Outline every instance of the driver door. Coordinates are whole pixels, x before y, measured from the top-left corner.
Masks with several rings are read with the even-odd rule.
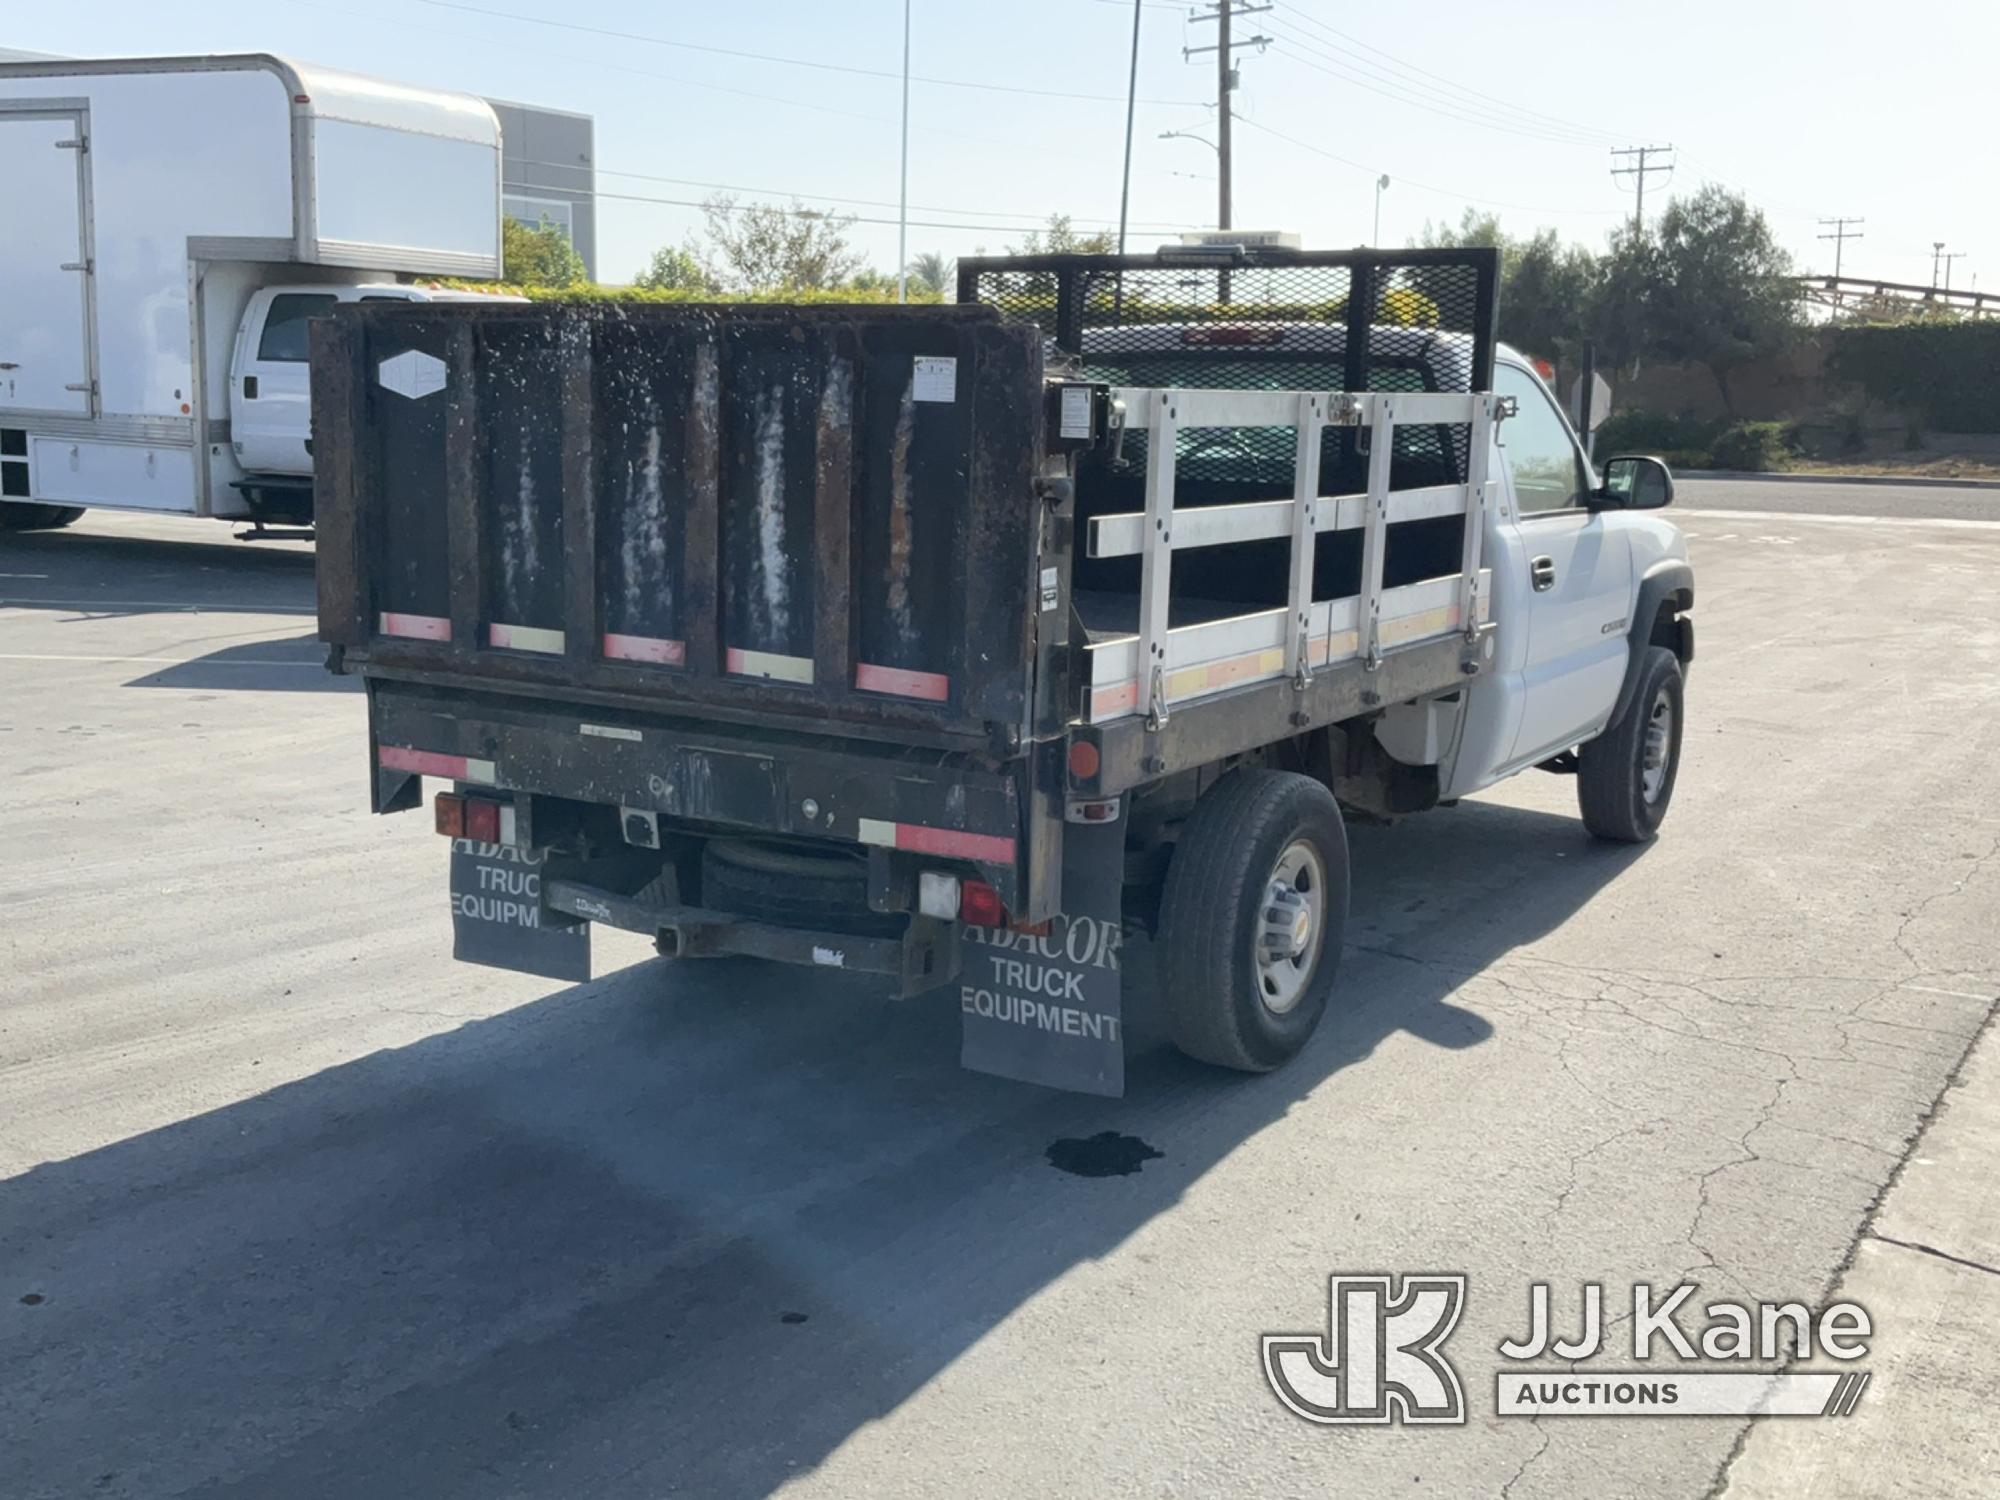
[[[1523,670],[1523,709],[1509,762],[1517,764],[1558,753],[1601,730],[1615,702],[1624,675],[1632,594],[1632,562],[1629,535],[1586,507],[1596,479],[1561,410],[1539,378],[1524,366],[1504,361],[1495,366],[1495,391],[1516,398],[1519,413],[1502,425],[1499,443],[1521,549],[1509,562],[1526,568],[1526,649]]]

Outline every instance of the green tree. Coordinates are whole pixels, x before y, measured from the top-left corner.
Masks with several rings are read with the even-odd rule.
[[[1504,233],[1497,215],[1467,207],[1457,225],[1426,223],[1419,243],[1427,247],[1498,247],[1502,252],[1499,312],[1501,337],[1525,352],[1559,361],[1577,358],[1589,333],[1587,313],[1599,272],[1598,260],[1587,248],[1564,244],[1554,230],[1544,228],[1525,240]]]
[[[1743,363],[1781,350],[1800,323],[1789,255],[1776,242],[1762,213],[1750,207],[1742,196],[1710,183],[1691,197],[1673,199],[1661,219],[1657,239],[1657,272],[1648,309],[1650,344],[1660,356],[1704,364],[1714,379],[1726,410],[1735,415],[1730,376]]]
[[[935,253],[923,253],[914,258],[906,269],[911,291],[919,289],[940,301],[950,295],[954,264],[945,256]]]
[[[1503,337],[1520,348],[1560,361],[1578,361],[1587,337],[1587,311],[1599,274],[1599,260],[1585,247],[1564,244],[1553,230],[1543,229],[1529,240],[1514,243],[1505,254],[1500,301],[1500,324]]]
[[[1625,226],[1613,234],[1607,252],[1597,260],[1595,279],[1589,294],[1584,323],[1603,360],[1614,366],[1636,364],[1650,348],[1651,317],[1660,275],[1658,244],[1652,235]]]
[[[870,266],[863,266],[842,283],[839,290],[853,293],[871,299],[894,300],[897,292],[897,281],[895,277]]]
[[[846,239],[853,217],[809,209],[795,201],[789,208],[770,203],[740,204],[732,196],[717,194],[702,203],[710,240],[721,262],[722,277],[736,288],[753,292],[828,290],[841,286],[862,268],[862,260]]]
[[[1068,215],[1051,214],[1045,227],[1030,231],[1020,244],[1007,246],[1009,254],[1046,254],[1069,253],[1110,254],[1116,250],[1115,236],[1107,230],[1084,235],[1075,230]]]
[[[715,277],[690,247],[662,246],[654,251],[648,266],[634,277],[633,285],[650,290],[677,291],[711,294],[718,290]]]
[[[586,267],[566,233],[545,219],[536,227],[529,227],[509,217],[503,221],[502,252],[503,278],[518,286],[567,287],[587,282]]]

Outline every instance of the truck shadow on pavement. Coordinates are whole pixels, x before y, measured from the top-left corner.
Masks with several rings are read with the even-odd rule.
[[[359,676],[336,676],[326,669],[327,647],[311,632],[293,638],[256,640],[222,648],[132,679],[125,686],[203,691],[324,692],[362,692]]]
[[[1439,1048],[1473,1047],[1494,1029],[1452,996],[1463,980],[1567,919],[1638,854],[1593,846],[1571,818],[1470,803],[1390,830],[1354,830],[1357,896],[1337,1009],[1293,1066],[1260,1079],[1219,1074],[1142,1043],[1122,1102],[1067,1096],[960,1072],[951,998],[895,1006],[848,982],[741,964],[634,967],[0,1184],[0,1419],[9,1435],[9,1495],[355,1496],[763,1495],[808,1471],[859,1429],[893,1411],[1051,1281],[1117,1248],[1237,1147],[1294,1108],[1340,1109],[1341,1077],[1401,1031]],[[1055,1171],[1044,1158],[1054,1140],[1110,1130],[1140,1138],[1161,1155],[1133,1175],[1088,1179]],[[380,995],[383,1008],[423,1008],[420,975],[407,993]]]
[[[216,528],[203,534],[197,521],[175,520],[165,523],[190,532],[185,540],[177,534],[171,540],[88,528],[89,519],[73,530],[5,534],[0,546],[0,598],[51,596],[86,606],[93,595],[107,602],[93,613],[120,615],[193,608],[210,612],[315,611],[314,552],[306,545],[281,543],[238,543]]]

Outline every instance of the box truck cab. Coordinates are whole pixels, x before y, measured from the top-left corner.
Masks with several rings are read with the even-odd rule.
[[[257,516],[301,522],[310,518],[311,443],[309,365],[310,325],[344,302],[424,302],[524,299],[374,281],[354,285],[284,284],[259,288],[250,295],[234,339],[229,374],[229,429],[235,462],[245,473],[234,487],[246,494]]]
[[[314,310],[369,295],[419,301],[439,294],[397,283],[413,277],[497,278],[501,268],[501,132],[485,101],[324,69],[263,54],[0,63],[0,183],[6,184],[5,233],[0,233],[0,530],[61,524],[91,506],[228,518],[297,520],[308,491],[304,334]]]

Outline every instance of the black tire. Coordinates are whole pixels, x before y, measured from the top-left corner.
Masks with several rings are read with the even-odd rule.
[[[1160,916],[1159,966],[1163,1013],[1169,1035],[1179,1050],[1199,1060],[1242,1071],[1268,1072],[1296,1056],[1321,1021],[1337,974],[1349,904],[1348,848],[1338,804],[1324,784],[1306,775],[1247,768],[1229,774],[1201,799],[1188,819],[1168,868]],[[1257,960],[1271,883],[1283,857],[1301,843],[1315,850],[1324,880],[1309,967],[1294,958],[1282,960],[1304,970],[1287,1008],[1275,1011],[1265,992],[1273,971]]]
[[[35,503],[8,502],[0,504],[0,531],[23,531],[57,529],[70,525],[84,514],[84,508]]]
[[[1655,837],[1670,802],[1678,772],[1684,720],[1684,682],[1679,660],[1669,648],[1649,645],[1634,695],[1623,718],[1595,739],[1583,744],[1578,753],[1577,786],[1582,822],[1595,837],[1612,842],[1643,843]],[[1660,755],[1659,775],[1649,792],[1647,781],[1650,758]]]
[[[768,845],[734,839],[712,839],[703,847],[701,867],[701,906],[792,927],[838,932],[858,936],[900,937],[907,923],[902,914],[873,912],[867,905],[867,864],[862,853],[832,845],[822,850]]]

